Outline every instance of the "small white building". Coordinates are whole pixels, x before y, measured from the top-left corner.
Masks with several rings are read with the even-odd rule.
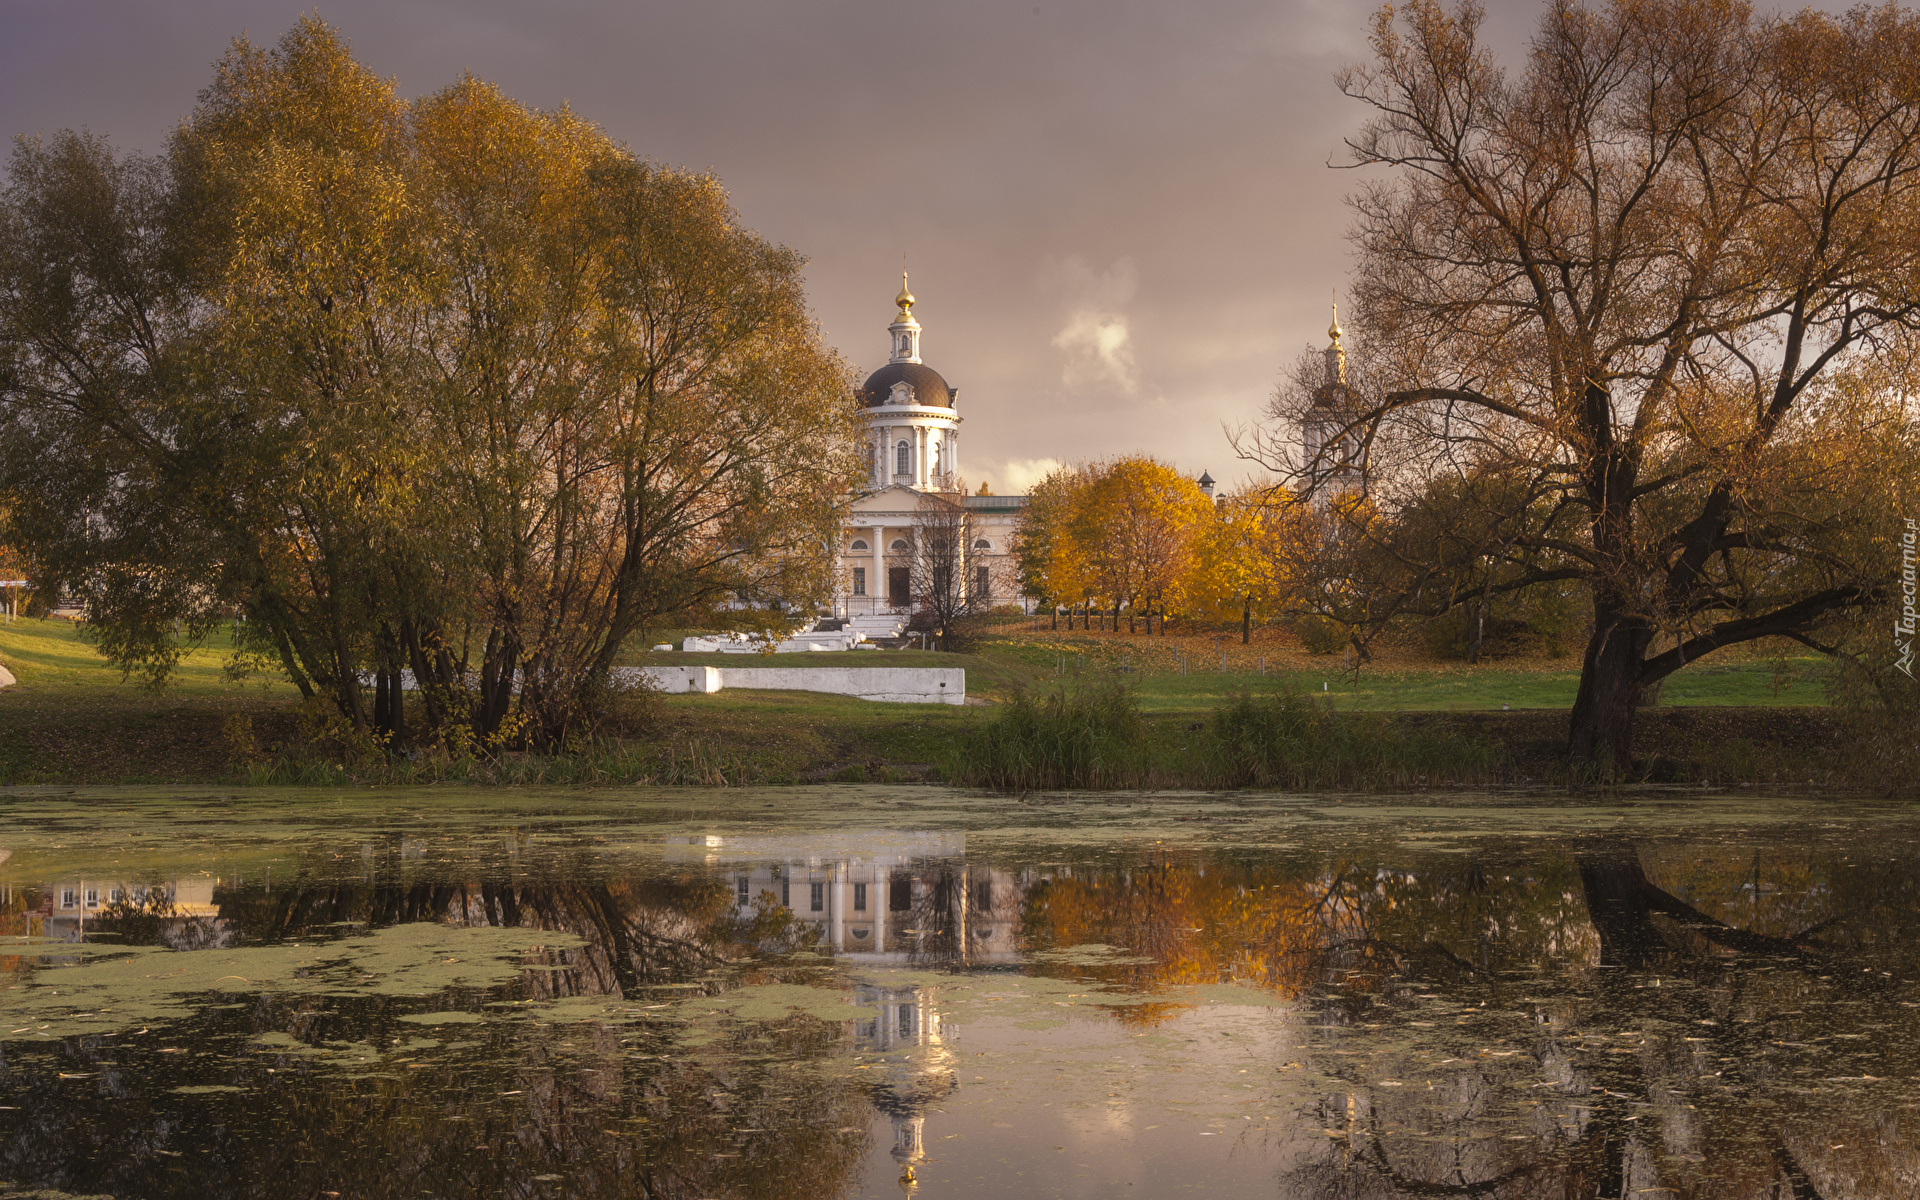
[[[866,418],[867,487],[854,500],[840,549],[836,603],[839,613],[849,617],[910,611],[911,568],[919,549],[924,494],[954,488],[960,484],[958,391],[921,359],[921,326],[911,311],[917,299],[909,292],[903,272],[903,286],[895,301],[899,310],[889,329],[892,349],[888,363],[868,377],[858,397]],[[964,502],[973,516],[972,577],[964,581],[974,594],[992,603],[1025,604],[1017,588],[1012,550],[1013,536],[1026,496],[967,495]]]

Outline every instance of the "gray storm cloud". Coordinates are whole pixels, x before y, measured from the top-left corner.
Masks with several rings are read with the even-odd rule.
[[[449,85],[468,69],[530,105],[569,105],[651,159],[719,174],[748,226],[807,255],[809,292],[826,335],[863,373],[884,363],[901,253],[910,255],[927,360],[960,389],[968,469],[1041,463],[1147,450],[1196,471],[1230,462],[1221,426],[1255,417],[1282,367],[1324,333],[1327,289],[1346,291],[1345,194],[1364,181],[1330,167],[1365,114],[1334,89],[1333,72],[1365,55],[1371,7],[1318,0],[985,0],[952,6],[880,0],[573,1],[555,6],[492,0],[95,0],[83,5],[0,0],[0,129],[10,134],[87,127],[124,147],[158,151],[236,34],[271,43],[308,10],[340,28],[362,60],[415,97]],[[1542,9],[1537,0],[1490,0],[1489,26],[1501,61],[1515,66]]]

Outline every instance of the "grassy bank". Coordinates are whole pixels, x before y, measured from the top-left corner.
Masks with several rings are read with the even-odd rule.
[[[957,781],[992,786],[1257,786],[1289,789],[1550,786],[1568,783],[1559,752],[1576,677],[1563,660],[1467,666],[1389,657],[1355,676],[1269,636],[1249,646],[1209,637],[1167,638],[1010,628],[963,655],[900,651],[780,656],[777,665],[965,666],[973,705],[962,707],[879,704],[821,694],[739,691],[660,698],[645,728],[616,729],[577,755],[355,759],[303,743],[297,693],[283,682],[231,682],[221,670],[230,647],[218,641],[187,656],[175,684],[159,693],[124,683],[69,622],[27,621],[0,627],[0,659],[21,681],[0,693],[0,783],[659,783],[729,785],[839,781]],[[1754,658],[1697,666],[1674,681],[1641,721],[1642,777],[1653,782],[1847,788],[1846,739],[1807,665]],[[1044,750],[1046,695],[1106,694],[1126,688],[1132,718],[1096,752]],[[1053,762],[1031,773],[982,749],[984,732],[1016,718],[1027,723],[1023,753]],[[764,661],[748,657],[639,652],[629,662],[713,661],[740,667]],[[1277,708],[1289,698],[1310,725],[1289,728]],[[1221,721],[1237,722],[1239,751],[1222,732]],[[1087,714],[1061,710],[1068,725]]]

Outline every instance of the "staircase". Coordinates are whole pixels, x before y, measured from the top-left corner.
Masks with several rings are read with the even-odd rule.
[[[845,624],[846,629],[862,636],[867,641],[877,643],[894,641],[900,637],[908,619],[905,614],[872,614],[850,617]]]

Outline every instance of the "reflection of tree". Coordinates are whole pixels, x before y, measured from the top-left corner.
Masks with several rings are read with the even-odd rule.
[[[1103,943],[1127,952],[1104,963],[1090,956],[1041,957],[1037,970],[1150,991],[1233,980],[1297,999],[1313,1026],[1314,1067],[1332,1082],[1307,1116],[1329,1135],[1285,1173],[1282,1193],[1304,1197],[1728,1195],[1896,1195],[1912,1190],[1907,1173],[1920,1166],[1908,1117],[1860,1100],[1880,1079],[1909,1080],[1920,1066],[1907,1037],[1861,1037],[1872,1025],[1906,1029],[1911,986],[1881,973],[1920,954],[1920,885],[1898,861],[1842,861],[1842,853],[1799,848],[1776,855],[1691,843],[1644,852],[1621,839],[1596,838],[1567,846],[1456,856],[1240,861],[1194,852],[1152,855],[1131,865],[1067,871],[1028,886],[1023,915],[1026,944],[1040,951]],[[1180,1011],[1177,991],[1163,1003],[1120,1007],[1119,1020],[1153,1020]]]
[[[1320,915],[1313,910],[1311,884],[1277,866],[1231,870],[1168,856],[1159,856],[1127,869],[1057,877],[1027,888],[1022,929],[1030,950],[1044,950],[1102,943],[1129,951],[1123,962],[1110,965],[1077,963],[1071,967],[1039,967],[1147,991],[1176,986],[1236,981],[1271,988],[1288,997],[1311,990],[1326,938]],[[1134,1005],[1122,1011],[1127,1019],[1154,1019],[1171,1011],[1154,1005]]]
[[[1553,910],[1556,888],[1494,888],[1533,896],[1535,909],[1448,919],[1435,908],[1488,909],[1486,902],[1432,905],[1437,878],[1491,874],[1471,865],[1425,876],[1415,888],[1386,873],[1366,916],[1369,932],[1383,944],[1441,943],[1411,975],[1378,974],[1367,983],[1369,1009],[1393,993],[1437,995],[1451,1002],[1452,1028],[1358,1069],[1332,1057],[1325,1069],[1345,1084],[1316,1114],[1334,1136],[1323,1154],[1286,1176],[1283,1192],[1305,1196],[1530,1196],[1896,1194],[1899,1170],[1912,1164],[1911,1133],[1860,1107],[1842,1088],[1808,1086],[1828,1077],[1910,1076],[1914,1063],[1907,1042],[1833,1041],[1818,1051],[1824,1005],[1881,1006],[1889,1023],[1900,1014],[1892,983],[1844,944],[1863,935],[1832,936],[1884,902],[1850,911],[1831,904],[1846,870],[1810,870],[1804,852],[1782,874],[1798,887],[1780,887],[1756,859],[1727,870],[1728,855],[1681,854],[1687,899],[1649,877],[1635,845],[1596,838],[1539,875],[1572,875],[1598,951],[1588,966],[1576,960],[1557,971],[1514,959],[1541,928],[1567,925]],[[1764,927],[1791,908],[1804,923],[1763,933],[1707,910],[1739,908],[1760,919],[1762,883],[1781,898],[1756,925]],[[1473,926],[1498,927],[1510,951],[1504,965],[1479,960]],[[1912,907],[1901,915],[1904,936],[1883,928],[1873,942],[1912,941]],[[1363,1012],[1356,989],[1348,986],[1341,1004],[1349,1021]],[[1872,1025],[1874,1013],[1846,1011],[1845,1026]],[[1429,1080],[1434,1090],[1387,1087],[1382,1081]]]
[[[868,1150],[869,1085],[810,1068],[845,1051],[843,1027],[804,1016],[732,1027],[696,1055],[676,1044],[672,1027],[635,1022],[553,1021],[540,1017],[427,1027],[401,1019],[424,1008],[475,1006],[473,995],[419,1001],[387,996],[265,996],[207,1009],[151,1037],[88,1037],[8,1055],[6,1086],[35,1100],[0,1114],[0,1177],[66,1191],[155,1197],[342,1195],[377,1197],[541,1195],[534,1176],[560,1175],[563,1195],[586,1197],[826,1197],[841,1194]],[[220,896],[222,923],[242,942],[301,940],[408,921],[553,929],[579,936],[582,947],[544,952],[548,961],[503,992],[509,1001],[595,996],[636,1000],[717,992],[744,982],[805,981],[810,969],[733,961],[769,932],[732,916],[723,885],[702,875],[539,884],[495,870],[473,880],[398,881],[378,870],[369,883],[233,891]],[[110,930],[128,943],[165,931],[144,915],[124,913]],[[299,1045],[263,1053],[248,1040],[261,1033],[291,1034]],[[174,1087],[214,1083],[244,1088],[233,1094],[175,1095]],[[336,1048],[335,1059],[314,1058],[303,1047]],[[458,1052],[418,1041],[454,1041]]]

